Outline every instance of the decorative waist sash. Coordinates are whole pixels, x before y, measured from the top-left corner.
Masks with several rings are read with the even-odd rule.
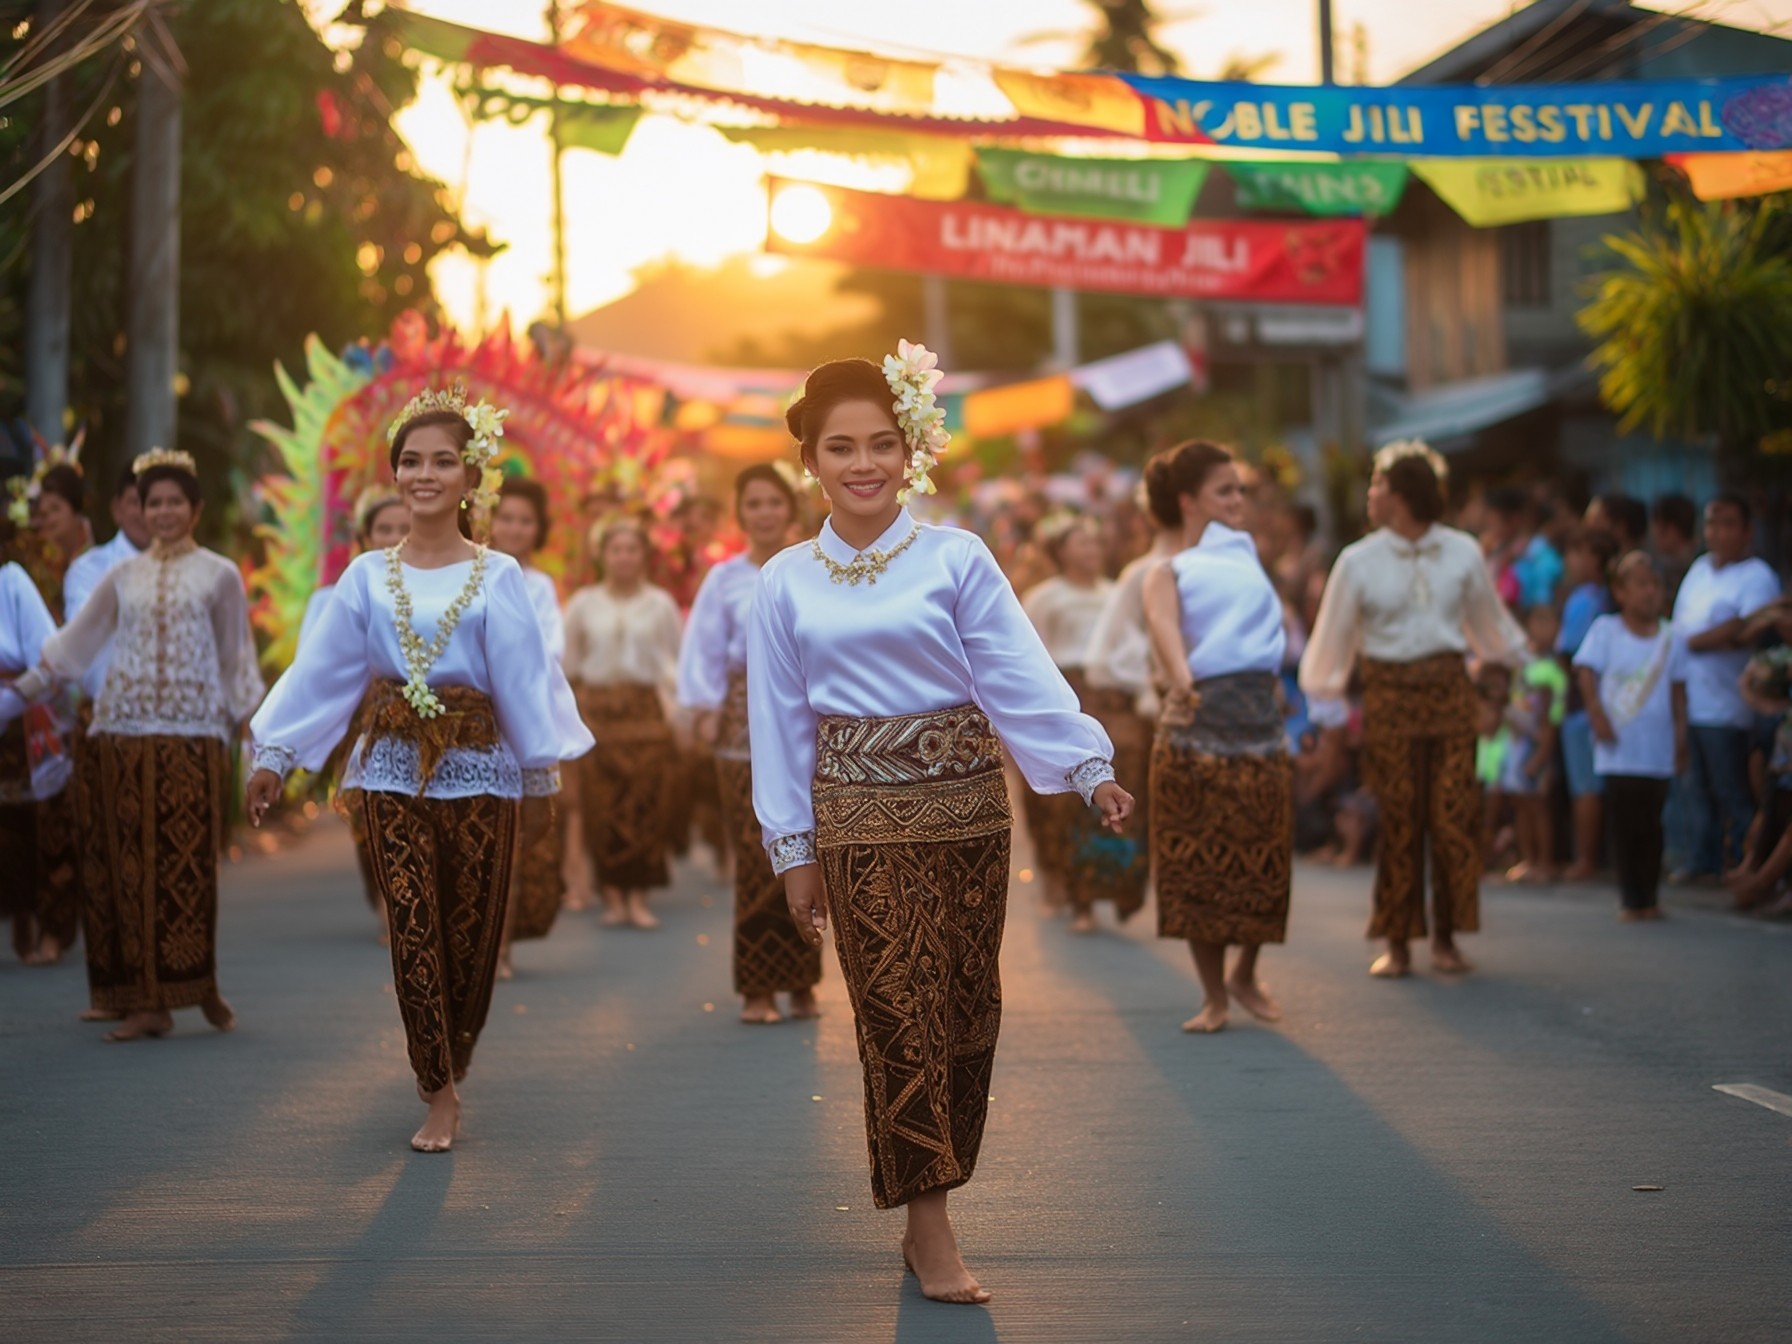
[[[1266,671],[1250,671],[1201,679],[1194,684],[1189,714],[1178,714],[1175,708],[1166,709],[1159,731],[1172,746],[1206,755],[1227,756],[1247,755],[1264,756],[1285,752],[1286,741],[1276,675]]]
[[[1461,653],[1447,652],[1407,662],[1388,662],[1364,658],[1360,665],[1364,694],[1364,732],[1384,738],[1414,738],[1474,735],[1478,703]]]
[[[1011,824],[1000,742],[984,713],[973,704],[903,716],[867,718],[827,716],[817,724],[817,763],[813,789],[818,845],[954,842],[1004,830]]]
[[[451,750],[493,751],[502,744],[491,696],[472,687],[458,686],[434,688],[443,710],[433,718],[423,719],[404,698],[402,681],[381,679],[374,682],[359,712],[364,724],[363,757],[370,756],[381,741],[405,742],[417,750],[420,795],[427,788],[445,754]]]

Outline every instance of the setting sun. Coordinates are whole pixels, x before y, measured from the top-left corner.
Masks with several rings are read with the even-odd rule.
[[[825,195],[813,186],[798,184],[781,188],[771,202],[769,227],[782,238],[796,244],[811,244],[824,235],[833,222],[832,209]]]

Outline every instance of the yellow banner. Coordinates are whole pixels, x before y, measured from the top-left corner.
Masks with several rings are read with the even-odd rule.
[[[1478,159],[1414,159],[1409,168],[1471,226],[1486,227],[1565,216],[1610,214],[1624,211],[1643,198],[1647,183],[1639,165],[1622,159],[1604,157],[1554,160]]]
[[[1718,200],[1756,196],[1792,189],[1792,151],[1777,151],[1670,155],[1668,161],[1687,175],[1695,195],[1702,200]]]
[[[907,193],[920,199],[945,201],[961,199],[967,192],[970,174],[975,161],[975,146],[969,141],[940,136],[894,132],[888,133],[847,128],[778,127],[716,127],[728,140],[752,145],[764,154],[791,153],[809,150],[868,160],[898,160],[907,163],[915,174]]]
[[[1070,416],[1074,407],[1074,388],[1067,375],[997,387],[967,395],[964,404],[965,431],[970,438],[996,438],[1027,429],[1047,427],[1061,423]]]
[[[1143,103],[1123,81],[1110,76],[1079,74],[1039,74],[1009,69],[993,70],[994,81],[1022,116],[1110,130],[1141,138],[1145,132]]]

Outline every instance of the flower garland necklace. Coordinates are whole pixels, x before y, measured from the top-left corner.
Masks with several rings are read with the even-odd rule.
[[[406,543],[402,540],[386,551],[386,585],[394,600],[394,624],[408,673],[402,694],[420,718],[428,721],[443,713],[444,705],[427,683],[427,675],[444,653],[455,630],[482,584],[486,565],[487,547],[475,546],[471,571],[466,583],[444,612],[433,640],[426,646],[412,626],[413,606],[403,578],[402,553]]]
[[[921,530],[919,524],[915,524],[903,540],[885,550],[867,549],[856,554],[852,561],[842,565],[827,555],[817,536],[812,542],[812,553],[826,568],[833,583],[856,587],[861,581],[874,585],[890,563],[912,545]]]

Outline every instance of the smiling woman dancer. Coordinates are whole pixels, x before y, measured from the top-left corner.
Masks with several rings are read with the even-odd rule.
[[[1368,937],[1387,939],[1387,952],[1372,963],[1371,975],[1395,979],[1410,974],[1410,941],[1426,936],[1425,871],[1429,852],[1433,912],[1431,964],[1444,974],[1470,971],[1453,935],[1478,929],[1482,860],[1479,799],[1475,772],[1477,700],[1464,663],[1470,649],[1484,659],[1518,666],[1526,655],[1527,637],[1496,596],[1475,538],[1439,523],[1444,511],[1447,469],[1440,455],[1419,441],[1390,443],[1376,454],[1367,497],[1368,518],[1378,529],[1342,551],[1331,573],[1300,669],[1300,686],[1315,704],[1312,718],[1335,732],[1353,668],[1359,664],[1363,688],[1363,767],[1368,787],[1379,805],[1382,833]]]
[[[458,1130],[460,1103],[456,1083],[464,1077],[490,1002],[523,796],[554,792],[560,763],[591,748],[564,677],[548,653],[517,562],[466,540],[459,525],[497,448],[503,413],[482,402],[469,407],[460,387],[416,397],[391,429],[391,459],[398,490],[411,510],[409,537],[383,553],[365,553],[350,564],[320,622],[251,724],[257,752],[248,791],[249,818],[257,826],[280,795],[282,779],[295,765],[317,770],[348,728],[372,683],[372,705],[345,772],[344,787],[357,790],[373,848],[374,876],[388,909],[396,990],[419,1094],[430,1109],[411,1146],[422,1153],[448,1151]]]
[[[1152,757],[1153,840],[1160,936],[1189,941],[1206,1000],[1201,1013],[1183,1025],[1186,1032],[1213,1033],[1225,1028],[1230,996],[1263,1021],[1279,1020],[1280,1010],[1255,978],[1261,944],[1284,942],[1290,894],[1293,830],[1292,770],[1286,751],[1278,677],[1286,641],[1281,603],[1245,527],[1247,502],[1233,454],[1218,445],[1194,440],[1156,456],[1146,468],[1149,505],[1160,524],[1179,527],[1184,549],[1146,575],[1143,600],[1153,645],[1169,686]],[[1241,947],[1229,980],[1224,966],[1227,945]]]
[[[820,948],[807,942],[789,917],[781,881],[768,862],[753,804],[748,724],[746,666],[750,612],[761,569],[786,543],[796,514],[796,493],[776,468],[763,464],[746,468],[735,479],[736,517],[750,542],[749,550],[714,567],[703,579],[689,618],[678,665],[679,704],[696,713],[695,735],[714,750],[725,821],[736,849],[733,973],[735,992],[743,998],[742,1022],[768,1025],[781,1021],[774,995],[788,992],[793,1019],[816,1016],[814,988],[822,976]]]
[[[262,694],[240,571],[230,559],[196,546],[192,535],[201,513],[201,489],[194,460],[184,452],[158,449],[135,460],[135,481],[152,543],[149,551],[108,571],[68,626],[44,642],[40,667],[20,679],[17,688],[28,700],[44,696],[58,680],[78,679],[111,643],[110,662],[89,734],[97,812],[106,822],[89,840],[103,843],[102,887],[88,887],[88,968],[94,1009],[126,1014],[108,1041],[161,1036],[172,1030],[172,1009],[198,1005],[214,1028],[228,1032],[236,1020],[216,983],[217,862],[224,831],[223,799],[227,748]]]
[[[1004,744],[1036,790],[1082,792],[1118,829],[1133,803],[1113,779],[1107,736],[1079,708],[985,545],[968,531],[918,525],[903,506],[910,492],[931,493],[928,473],[947,438],[931,391],[939,378],[931,353],[905,342],[882,368],[861,359],[836,361],[814,370],[786,420],[832,509],[818,538],[783,551],[764,566],[754,603],[747,659],[754,802],[774,870],[783,875],[791,915],[810,944],[819,946],[831,915],[864,1070],[873,1199],[878,1207],[909,1206],[903,1253],[930,1299],[977,1304],[990,1298],[963,1264],[947,1212],[947,1192],[971,1179],[982,1137],[1000,1013],[998,957],[1006,905],[1012,826],[1003,772]]]

